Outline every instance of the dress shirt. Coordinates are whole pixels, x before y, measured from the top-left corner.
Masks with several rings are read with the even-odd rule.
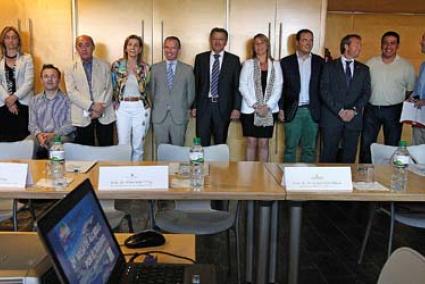
[[[92,85],[92,78],[93,60],[91,59],[87,61],[82,61],[87,80],[89,86],[90,96],[90,97],[93,102]]]
[[[346,72],[346,61],[350,61],[353,62],[349,65],[352,77],[354,76],[354,59],[349,59],[345,58],[342,54],[341,56],[341,61],[343,66],[344,72],[345,74]]]
[[[209,71],[210,77],[210,83],[211,85],[212,77],[212,70],[215,59],[214,56],[216,53],[213,51],[211,51],[210,58],[210,64],[209,68],[210,72]],[[224,54],[224,50],[217,54],[219,54],[220,55],[219,60],[219,70],[221,70],[222,63],[223,61]],[[209,98],[213,97],[211,95],[211,86],[208,95]]]
[[[310,100],[309,97],[309,89],[311,74],[312,56],[310,52],[307,56],[303,56],[297,51],[296,53],[298,62],[300,78],[300,87],[299,102],[299,106],[309,104]]]
[[[414,91],[413,96],[417,96],[421,99],[425,99],[425,63],[424,61],[421,65],[419,75],[416,82]]]
[[[63,94],[59,89],[54,97],[50,98],[43,92],[38,95],[32,97],[29,106],[29,120],[28,129],[32,135],[36,136],[40,133],[55,133],[59,135],[68,135],[74,131],[74,127],[72,126],[70,114],[70,102],[68,97]]]
[[[172,67],[173,72],[174,76],[176,74],[176,70],[177,60],[170,60],[172,61],[166,60],[167,72],[168,72],[169,67],[172,62],[171,68]]]

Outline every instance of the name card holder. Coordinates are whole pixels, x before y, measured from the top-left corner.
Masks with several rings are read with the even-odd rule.
[[[29,168],[27,163],[14,163],[2,162],[0,165],[0,190],[7,190],[11,188],[16,188],[25,189],[26,185],[32,185],[32,179],[31,175],[28,170]]]
[[[98,189],[103,190],[168,190],[169,185],[168,166],[117,166],[113,167],[99,167],[99,184]]]
[[[285,183],[287,192],[352,192],[353,188],[351,171],[351,167],[285,167],[284,175],[284,179],[282,179]]]

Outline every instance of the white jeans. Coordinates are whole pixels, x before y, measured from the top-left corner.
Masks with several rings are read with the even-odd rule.
[[[116,121],[117,125],[118,139],[119,144],[131,144],[132,148],[132,161],[136,161],[143,160],[144,144],[145,137],[149,128],[150,118],[151,109],[145,109],[143,105],[142,101],[121,101],[118,109],[116,113],[117,120]]]

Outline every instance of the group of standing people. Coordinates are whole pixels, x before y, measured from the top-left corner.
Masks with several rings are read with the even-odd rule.
[[[270,40],[263,34],[256,34],[252,42],[252,57],[240,65],[239,57],[225,51],[229,33],[223,28],[212,28],[209,39],[211,50],[196,55],[194,68],[178,60],[181,43],[179,38],[172,36],[165,38],[163,45],[165,60],[150,67],[143,60],[143,39],[136,35],[130,35],[124,42],[122,58],[112,63],[112,68],[105,62],[93,56],[95,47],[94,41],[88,34],[76,37],[75,45],[78,57],[65,71],[66,96],[59,88],[61,73],[54,65],[44,65],[40,75],[44,90],[33,97],[34,68],[31,56],[22,52],[20,35],[14,27],[5,27],[0,36],[2,55],[0,63],[0,141],[17,141],[30,137],[36,143],[36,156],[42,157],[54,135],[61,135],[65,141],[74,141],[81,144],[106,146],[112,145],[115,120],[119,144],[132,144],[132,160],[142,160],[145,137],[150,126],[151,118],[156,142],[184,145],[189,116],[196,117],[196,135],[200,137],[202,145],[226,143],[230,120],[241,119],[243,134],[247,138],[246,159],[267,161],[269,157],[269,140],[272,136],[274,124],[278,120],[285,122],[285,162],[316,162],[316,139],[320,130],[321,144],[320,162],[355,162],[358,141],[361,134],[360,162],[370,162],[370,144],[376,141],[379,129],[383,124],[386,144],[396,145],[400,139],[401,127],[399,121],[402,101],[414,98],[418,108],[425,103],[425,71],[423,66],[413,95],[415,76],[412,65],[396,54],[401,39],[396,32],[386,32],[381,39],[382,54],[368,61],[366,65],[355,60],[361,52],[361,37],[355,34],[345,35],[340,44],[341,57],[327,63],[319,56],[312,53],[314,35],[311,30],[303,29],[296,34],[296,52],[278,61],[271,57]],[[423,128],[414,131],[416,138],[423,134]],[[297,147],[301,146],[301,157],[296,159]],[[425,34],[421,44],[425,53]]]

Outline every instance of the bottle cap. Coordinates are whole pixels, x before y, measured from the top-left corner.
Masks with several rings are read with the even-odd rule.
[[[399,143],[399,146],[402,147],[407,147],[407,142],[403,140],[402,139]]]
[[[60,135],[56,135],[54,138],[53,142],[56,143],[61,143],[62,141],[61,140],[61,136]]]
[[[193,142],[193,144],[198,145],[202,144],[201,143],[201,141],[200,137],[194,137]]]

